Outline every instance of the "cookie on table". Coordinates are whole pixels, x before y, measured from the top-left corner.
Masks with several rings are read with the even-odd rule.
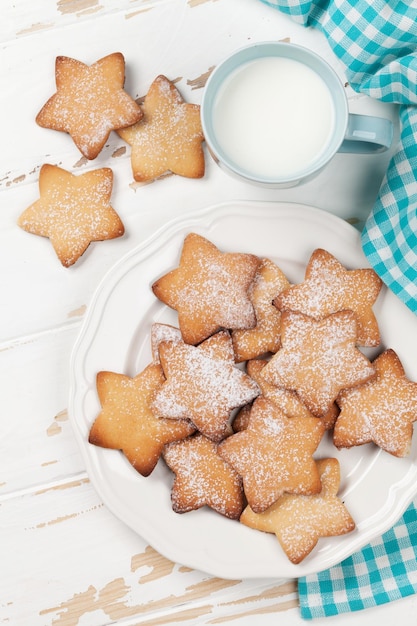
[[[259,387],[250,377],[235,366],[232,347],[229,360],[224,358],[223,348],[220,356],[212,353],[211,340],[208,350],[201,347],[174,341],[162,342],[159,346],[159,358],[166,380],[156,394],[152,404],[152,409],[157,416],[178,419],[188,419],[202,434],[215,441],[221,441],[230,431],[230,418],[233,410],[250,402],[259,394]],[[220,333],[221,341],[229,334],[224,331]],[[231,345],[230,335],[228,339]]]
[[[338,536],[352,532],[355,527],[355,523],[345,505],[337,495],[340,482],[340,468],[337,459],[332,458],[317,460],[317,466],[322,486],[320,493],[312,495],[295,495],[285,494],[281,497],[268,509],[261,513],[254,513],[250,506],[246,507],[240,518],[241,523],[257,530],[275,534],[282,548],[292,563],[298,564],[306,558],[315,547],[321,537]]]
[[[195,233],[190,233],[184,239],[179,266],[161,277],[151,286],[156,297],[178,313],[178,323],[185,343],[196,345],[221,329],[253,328],[256,323],[255,313],[248,292],[261,260],[253,254],[221,252],[214,244],[204,237]]]
[[[348,270],[330,253],[323,249],[316,249],[312,254],[306,268],[304,281],[296,285],[292,285],[280,293],[274,300],[275,306],[281,310],[296,310],[315,318],[319,319],[337,311],[348,309],[354,311],[357,316],[357,340],[359,345],[370,347],[378,346],[380,342],[380,336],[378,323],[372,308],[380,292],[383,282],[372,268]]]
[[[357,317],[351,310],[337,312],[318,320],[298,311],[282,311],[281,322],[281,347],[262,370],[261,376],[271,384],[295,390],[313,415],[320,418],[330,411],[341,389],[353,387],[368,381],[375,376],[375,369],[365,355],[357,348],[356,341]]]
[[[97,375],[96,384],[101,406],[101,411],[91,427],[89,434],[89,443],[100,447],[121,450],[135,470],[145,477],[150,475],[157,463],[166,444],[185,438],[196,430],[187,420],[174,420],[155,417],[151,409],[152,399],[165,380],[161,367],[156,364],[151,364],[134,378],[114,372],[100,371]]]
[[[90,65],[69,57],[57,56],[55,70],[57,91],[46,102],[36,117],[37,124],[42,127],[68,133],[83,156],[90,160],[96,158],[103,148],[112,130],[123,128],[138,122],[143,116],[141,108],[124,89],[125,75],[125,61],[122,53],[114,52]]]
[[[224,516],[236,520],[240,517],[244,504],[243,492],[241,479],[237,472],[217,454],[218,444],[199,433],[181,441],[167,445],[163,454],[165,462],[175,475],[171,495],[172,506],[174,511],[178,513],[183,513],[198,509],[204,506],[208,506]]]
[[[243,479],[243,485],[245,496],[253,511],[258,513],[264,511],[285,493],[308,494],[318,493],[321,489],[321,481],[313,455],[321,440],[325,430],[322,421],[312,417],[287,417],[279,407],[265,397],[261,396],[254,401],[246,429],[236,433],[223,440],[218,447],[218,454],[236,470]]]
[[[138,123],[118,131],[121,138],[131,146],[131,164],[134,180],[138,182],[147,182],[157,179],[168,172],[190,178],[202,178],[205,171],[205,162],[202,144],[204,138],[201,123],[199,105],[186,103],[175,85],[163,75],[159,75],[152,83],[142,105],[143,117]]]
[[[373,361],[373,365],[376,371],[376,377],[367,383],[357,388],[343,390],[337,400],[341,410],[334,429],[334,444],[339,448],[348,448],[372,442],[387,452],[398,457],[405,457],[410,451],[413,432],[413,424],[417,419],[417,383],[407,379],[402,363],[394,350],[388,348]]]
[[[113,185],[113,171],[109,168],[102,168],[75,175],[55,165],[44,164],[40,170],[39,185],[40,197],[22,213],[18,219],[18,225],[25,231],[40,236],[48,237],[61,263],[66,267],[73,265],[83,254],[91,242],[108,240],[122,236],[124,232],[124,226],[119,216],[110,204]]]
[[[257,323],[253,329],[233,331],[232,336],[235,353],[236,361],[240,362],[258,357],[269,352],[274,353],[278,350],[280,343],[280,313],[273,303],[274,299],[281,291],[289,286],[289,282],[280,268],[269,259],[263,258],[253,281],[249,289],[249,295],[254,308]]]

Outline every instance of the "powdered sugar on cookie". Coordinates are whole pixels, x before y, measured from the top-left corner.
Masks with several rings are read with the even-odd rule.
[[[159,347],[160,361],[165,375],[167,379],[153,401],[152,408],[157,416],[172,418],[187,418],[206,436],[216,441],[220,441],[226,435],[232,410],[253,400],[260,392],[258,385],[251,378],[227,361],[212,358],[197,347],[174,342],[162,342]]]
[[[125,67],[124,56],[120,53],[112,53],[89,66],[75,59],[62,56],[57,57],[55,70],[57,91],[45,104],[36,116],[36,122],[43,127],[68,133],[82,154],[88,159],[96,158],[104,146],[112,130],[132,125],[142,118],[143,114],[138,104],[124,91]]]
[[[356,347],[356,315],[351,311],[343,311],[332,314],[320,321],[295,311],[285,311],[282,315],[281,339],[282,347],[272,358],[260,374],[267,382],[295,390],[313,414],[319,417],[327,413],[342,389],[364,383],[375,375],[375,371],[368,359]]]
[[[168,172],[192,178],[199,178],[204,175],[205,167],[204,155],[202,144],[204,138],[201,125],[199,105],[191,104],[184,101],[176,86],[163,75],[159,75],[153,82],[149,89],[142,106],[143,118],[140,122],[129,127],[118,131],[120,136],[131,146],[131,162],[134,179],[138,182],[144,182],[153,180]]]
[[[342,391],[338,399],[341,411],[334,430],[334,443],[338,448],[350,447],[372,442],[394,456],[405,457],[410,449],[413,430],[413,424],[417,419],[417,383],[410,381],[406,376],[398,355],[392,350],[386,350],[372,362],[376,372],[376,377],[368,383],[356,389]]]
[[[305,272],[305,280],[299,284],[291,286],[281,292],[274,300],[275,305],[281,310],[295,310],[318,319],[322,318],[332,313],[343,310],[351,310],[357,315],[357,344],[370,347],[379,345],[380,339],[378,324],[372,308],[380,292],[382,285],[382,281],[373,269],[367,268],[348,270],[332,255],[328,251],[321,249],[316,249],[311,256]]]
[[[184,240],[179,266],[156,281],[152,287],[154,294],[163,302],[177,311],[179,325],[184,341],[191,344],[197,344],[221,329],[252,328],[256,322],[255,312],[248,292],[260,263],[260,259],[252,254],[222,252],[212,243],[204,237],[195,233],[189,233]]]
[[[20,227],[30,233],[49,238],[62,265],[67,267],[75,263],[85,251],[91,242],[112,239],[124,235],[124,226],[119,216],[110,204],[113,181],[113,174],[110,168],[96,169],[77,176],[54,165],[46,164],[41,167],[39,182],[40,197],[21,214],[18,221]]]

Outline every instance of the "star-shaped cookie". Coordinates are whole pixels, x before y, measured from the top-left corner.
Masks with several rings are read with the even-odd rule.
[[[380,339],[378,324],[372,308],[380,292],[383,282],[372,268],[348,270],[331,254],[327,250],[317,249],[312,254],[306,268],[304,281],[299,284],[290,286],[279,294],[274,301],[275,305],[281,310],[289,309],[296,310],[318,319],[326,316],[331,313],[346,309],[350,309],[356,313],[358,322],[357,331],[358,335],[357,340],[359,345],[371,347],[379,345]]]
[[[376,378],[357,388],[342,391],[337,401],[340,406],[341,410],[334,429],[334,443],[339,448],[346,448],[372,442],[387,452],[398,457],[404,457],[409,453],[413,432],[413,424],[417,419],[417,383],[409,380],[406,375],[400,359],[393,349],[388,349],[376,358],[373,364],[376,370]]]
[[[163,75],[159,75],[152,83],[142,105],[143,119],[138,123],[130,127],[117,131],[121,138],[131,146],[131,165],[134,179],[138,182],[152,181],[168,172],[191,178],[200,178],[204,175],[205,167],[204,155],[202,144],[204,138],[202,130],[199,105],[188,103],[184,101],[176,86]]]
[[[95,159],[106,143],[111,131],[132,125],[143,117],[142,109],[123,88],[125,79],[125,60],[121,53],[115,52],[101,59],[89,66],[75,59],[63,56],[57,56],[55,70],[57,91],[45,104],[36,117],[36,122],[43,127],[68,133],[81,153],[88,159]]]
[[[261,395],[254,402],[247,428],[230,436],[219,444],[218,453],[227,462],[242,476],[245,495],[252,510],[259,513],[265,510],[285,493],[311,494],[319,492],[321,488],[321,482],[313,456],[324,433],[324,426],[321,420],[313,417],[288,417],[272,402]]]
[[[337,536],[351,532],[355,527],[355,523],[344,504],[337,496],[340,480],[340,470],[338,461],[334,458],[317,460],[317,466],[321,478],[322,488],[320,493],[311,496],[285,494],[274,503],[269,509],[262,513],[254,513],[250,506],[246,507],[241,516],[240,520],[243,524],[258,530],[275,534],[288,557],[292,563],[298,564],[313,550],[321,537]]]
[[[184,240],[179,266],[157,280],[152,287],[154,294],[163,302],[177,311],[179,325],[184,341],[196,345],[222,328],[233,329],[254,327],[256,323],[255,313],[248,292],[261,260],[252,254],[222,252],[211,242],[204,237],[195,233],[189,233]]]
[[[243,494],[241,478],[230,465],[220,458],[217,452],[218,444],[200,434],[196,434],[180,442],[169,444],[164,451],[164,459],[175,475],[171,496],[172,505],[175,512],[182,513],[198,509],[206,505],[223,515],[232,519],[238,519],[243,509]]]
[[[345,388],[352,387],[367,381],[375,375],[375,369],[366,357],[356,346],[356,315],[350,310],[335,313],[318,320],[296,311],[283,311],[281,319],[281,347],[264,368],[261,374],[267,382],[296,391],[313,415],[320,417],[326,414],[331,408],[341,390]]]
[[[90,429],[89,442],[98,446],[122,451],[133,467],[143,476],[147,476],[152,472],[158,461],[165,445],[188,436],[195,430],[187,420],[177,420],[158,418],[153,415],[150,406],[155,393],[165,381],[160,365],[151,364],[133,378],[117,373],[105,371],[98,372],[96,384],[102,409]]]
[[[289,282],[280,268],[269,259],[263,258],[254,280],[249,289],[249,296],[253,304],[256,318],[256,325],[253,329],[233,331],[232,336],[235,351],[236,361],[240,362],[257,357],[268,352],[274,353],[278,350],[280,343],[280,313],[273,303],[274,299],[281,291],[289,286]]]
[[[39,185],[40,197],[22,213],[18,220],[18,225],[27,232],[49,238],[56,253],[62,264],[67,267],[75,263],[93,241],[101,241],[122,236],[124,232],[124,226],[119,216],[110,204],[113,182],[113,171],[109,168],[102,168],[75,175],[54,165],[44,164],[40,171]]]
[[[219,358],[210,353],[210,346],[207,350],[176,341],[162,342],[159,347],[159,357],[166,380],[152,402],[152,409],[156,415],[171,418],[185,418],[190,420],[199,431],[214,441],[220,441],[229,431],[229,420],[232,410],[253,400],[259,393],[259,387],[252,379],[234,365],[232,350],[230,359]]]

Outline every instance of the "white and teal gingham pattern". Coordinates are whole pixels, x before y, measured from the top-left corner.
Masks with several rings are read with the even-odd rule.
[[[412,503],[394,527],[338,565],[322,572],[299,579],[298,586],[301,616],[307,620],[361,610],[379,605],[408,596],[417,592],[417,510]]]
[[[290,16],[301,25],[315,27],[324,33],[333,51],[345,66],[347,79],[353,89],[379,100],[399,104],[400,126],[400,141],[390,163],[374,207],[365,225],[362,235],[363,249],[370,263],[388,286],[413,312],[417,312],[417,0],[261,0],[267,4]]]

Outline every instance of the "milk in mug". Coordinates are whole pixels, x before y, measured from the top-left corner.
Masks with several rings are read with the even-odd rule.
[[[220,148],[236,166],[256,176],[267,179],[290,178],[305,170],[319,160],[331,138],[335,121],[334,105],[330,91],[324,81],[314,70],[300,62],[289,58],[271,56],[249,61],[233,72],[220,87],[213,106],[213,130]]]

